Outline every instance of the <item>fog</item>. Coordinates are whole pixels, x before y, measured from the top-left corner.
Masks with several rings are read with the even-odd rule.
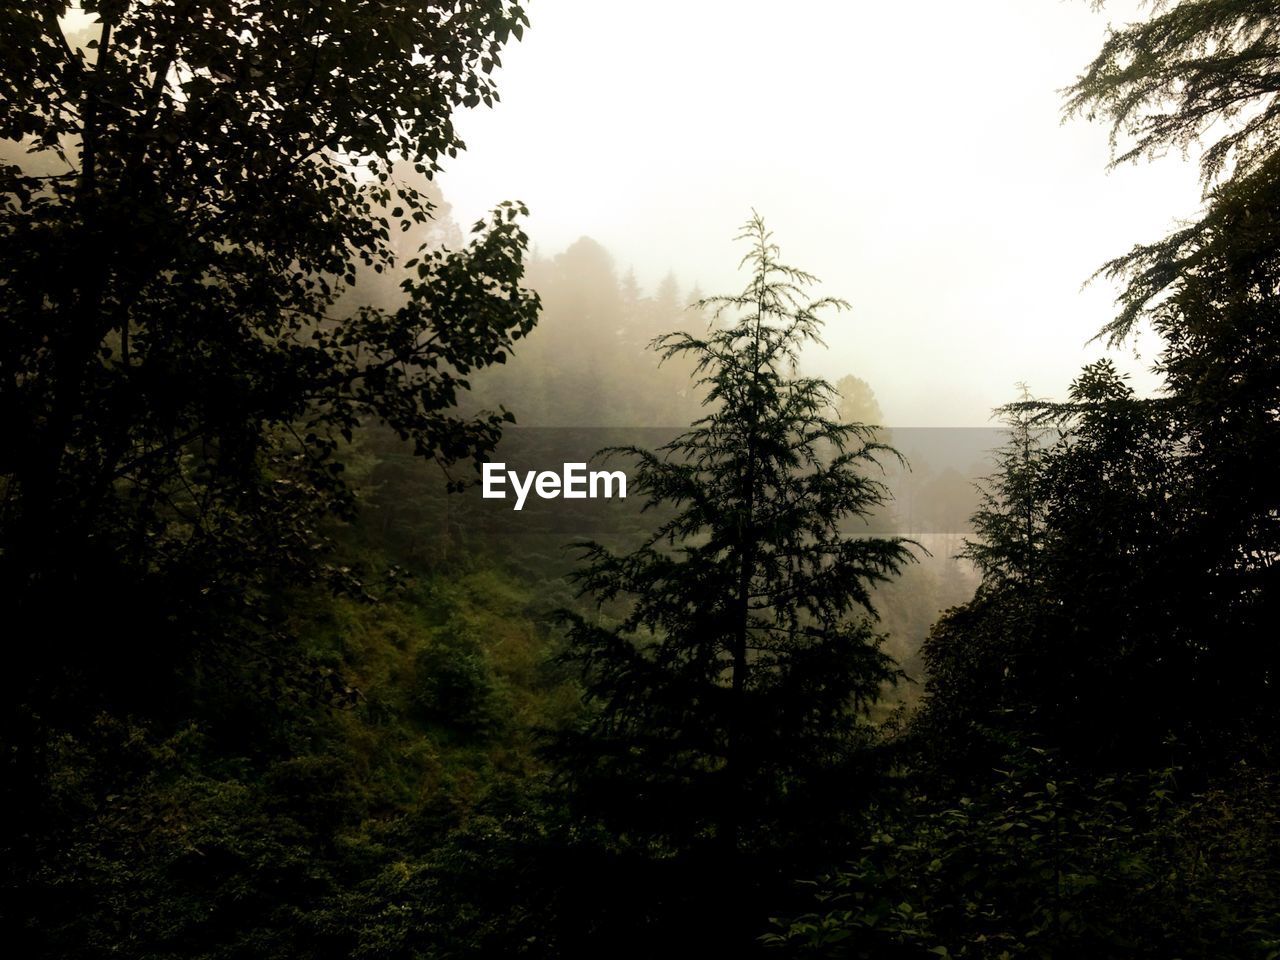
[[[724,292],[740,288],[734,233],[753,207],[766,216],[787,261],[819,275],[824,292],[851,300],[855,309],[825,331],[829,348],[806,357],[813,372],[835,379],[853,370],[873,386],[888,424],[902,426],[981,426],[1022,380],[1038,395],[1061,397],[1078,368],[1107,351],[1091,339],[1109,316],[1115,289],[1105,281],[1081,287],[1104,260],[1169,231],[1173,210],[1191,217],[1200,205],[1194,165],[1179,156],[1108,172],[1108,130],[1081,117],[1062,122],[1062,91],[1095,55],[1109,24],[1136,16],[1139,3],[1111,4],[1101,13],[1084,1],[1029,4],[1016,0],[894,5],[805,1],[778,17],[776,4],[708,0],[694,4],[662,0],[639,7],[576,0],[539,0],[523,42],[504,50],[498,107],[461,113],[456,120],[469,149],[448,163],[440,182],[459,223],[471,223],[499,198],[519,198],[531,206],[530,233],[540,255],[554,256],[585,234],[609,250],[621,275],[633,269],[642,290],[651,294],[670,271],[683,291]],[[1153,337],[1144,334],[1111,355],[1142,392],[1152,390]]]

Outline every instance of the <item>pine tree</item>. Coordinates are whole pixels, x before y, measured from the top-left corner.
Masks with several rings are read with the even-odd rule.
[[[1155,0],[1145,18],[1113,32],[1069,93],[1068,112],[1111,123],[1114,164],[1161,156],[1172,147],[1198,159],[1204,192],[1201,212],[1161,239],[1140,245],[1104,264],[1099,273],[1121,284],[1116,316],[1099,333],[1113,343],[1123,342],[1142,321],[1150,321],[1162,344],[1156,363],[1167,397],[1158,431],[1177,441],[1178,455],[1169,461],[1168,502],[1158,510],[1176,518],[1164,563],[1178,567],[1184,580],[1164,590],[1187,606],[1186,597],[1199,597],[1184,625],[1199,690],[1219,707],[1221,726],[1244,725],[1261,744],[1272,741],[1280,723],[1274,692],[1280,673],[1274,626],[1280,605],[1280,403],[1280,180],[1279,9],[1264,0]]]
[[[886,487],[873,475],[880,457],[897,453],[874,441],[869,426],[833,419],[838,394],[827,381],[796,374],[800,348],[819,341],[823,314],[848,308],[841,299],[805,297],[814,276],[784,264],[761,218],[754,215],[737,239],[749,242],[750,279],[741,293],[698,301],[713,319],[705,336],[674,332],[653,341],[663,358],[692,360],[707,414],[670,443],[653,451],[631,448],[610,452],[636,458],[632,486],[669,517],[638,550],[621,556],[596,543],[585,544],[580,586],[601,604],[596,619],[569,614],[568,660],[580,667],[593,713],[583,729],[560,740],[559,751],[579,799],[621,835],[667,853],[695,848],[716,851],[734,861],[786,845],[799,824],[813,826],[818,803],[847,804],[840,778],[856,768],[862,716],[899,673],[873,628],[872,586],[895,575],[911,559],[910,544],[902,539],[844,535],[841,523],[868,515],[886,499]]]
[[[1087,365],[1072,385],[1066,404],[1025,399],[1004,408],[1011,432],[973,520],[976,535],[963,554],[978,566],[984,578],[974,599],[940,618],[924,647],[930,682],[921,729],[952,763],[964,753],[954,745],[981,727],[1028,725],[1075,760],[1106,765],[1147,760],[1171,736],[1188,745],[1193,737],[1216,752],[1213,730],[1239,730],[1224,685],[1229,675],[1215,649],[1226,624],[1213,593],[1221,580],[1206,582],[1181,488],[1186,483],[1186,449],[1165,399],[1140,399],[1109,359]],[[1246,684],[1231,684],[1237,699]],[[983,764],[968,764],[985,776]]]
[[[1020,400],[999,410],[1008,433],[1008,441],[994,454],[996,470],[980,484],[980,504],[971,521],[976,537],[966,540],[960,556],[972,562],[988,582],[1016,581],[1027,582],[1033,579],[1036,549],[1044,524],[1043,507],[1038,486],[1048,448],[1046,437],[1050,431],[1044,421],[1044,414],[1024,384],[1019,384]]]

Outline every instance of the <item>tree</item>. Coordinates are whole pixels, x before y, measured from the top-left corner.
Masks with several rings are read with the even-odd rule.
[[[1009,434],[1005,447],[995,452],[995,472],[980,485],[980,504],[970,521],[977,538],[966,541],[961,556],[973,562],[987,580],[998,582],[1009,580],[1031,581],[1035,576],[1035,558],[1043,532],[1044,521],[1039,480],[1048,448],[1045,436],[1050,432],[1043,422],[1042,412],[1024,384],[1020,385],[1021,399],[1000,411]]]
[[[1170,735],[1189,745],[1197,737],[1217,751],[1222,730],[1238,735],[1240,714],[1222,695],[1233,670],[1214,653],[1224,623],[1216,579],[1206,577],[1183,493],[1185,458],[1177,426],[1165,401],[1139,399],[1107,359],[1085,367],[1063,404],[1024,400],[1005,408],[1013,430],[973,522],[977,536],[965,550],[984,575],[976,599],[940,619],[924,649],[929,667],[928,730],[957,742],[971,735],[970,723],[992,726],[1002,711],[1068,750],[1073,759],[1105,764],[1157,756]]]
[[[1054,752],[1034,743],[1008,746],[977,783],[957,795],[908,789],[899,804],[880,809],[875,831],[850,862],[813,882],[804,914],[775,924],[775,932],[764,938],[774,956],[860,960],[938,957],[1009,958],[1013,957],[1190,958],[1266,955],[1276,943],[1277,837],[1266,825],[1280,796],[1273,773],[1243,765],[1205,791],[1189,795],[1179,785],[1185,770],[1124,771],[1101,776],[1075,770]]]
[[[161,895],[159,915],[182,901],[166,868],[141,878],[156,860],[121,838],[154,831],[102,828],[106,810],[209,825],[183,845],[235,845],[237,829],[272,847],[271,834],[243,804],[207,817],[190,792],[163,793],[178,740],[196,775],[241,796],[244,770],[288,758],[323,724],[323,709],[355,697],[339,672],[316,661],[293,630],[299,594],[371,589],[356,572],[331,561],[326,525],[355,508],[346,446],[366,423],[384,422],[423,455],[446,463],[484,454],[505,422],[502,411],[466,418],[453,410],[472,370],[501,359],[537,319],[537,299],[521,287],[524,238],[516,205],[501,206],[461,250],[428,249],[415,261],[397,261],[393,237],[430,223],[430,201],[396,173],[406,163],[422,178],[462,146],[449,119],[455,107],[492,102],[499,49],[526,22],[520,5],[499,0],[403,4],[252,2],[83,2],[80,29],[71,3],[51,1],[0,7],[0,415],[9,428],[0,456],[0,595],[6,603],[9,693],[0,712],[1,798],[11,813],[0,836],[5,929],[31,938],[30,955],[67,955],[59,913],[88,915],[116,894],[94,883],[96,863],[127,862],[111,882]],[[396,278],[397,303],[344,308],[337,298],[362,270]],[[325,828],[302,854],[251,854],[274,863],[324,860]],[[93,949],[120,951],[122,939],[102,924]],[[254,871],[257,893],[291,887]],[[269,950],[235,930],[236,953]],[[231,934],[215,925],[200,934],[212,944]],[[76,785],[57,787],[74,768]],[[198,881],[217,883],[215,866]]]
[[[714,318],[708,334],[673,333],[654,341],[664,358],[692,358],[709,413],[656,452],[630,448],[613,453],[637,458],[632,482],[650,504],[675,510],[640,549],[622,556],[588,543],[579,582],[603,607],[598,619],[569,614],[568,659],[579,666],[594,713],[585,729],[562,740],[559,751],[580,802],[643,850],[702,851],[730,869],[770,853],[802,857],[793,840],[822,833],[815,815],[825,802],[841,807],[860,746],[859,718],[898,674],[871,625],[871,585],[894,576],[912,555],[902,539],[844,536],[841,521],[869,515],[887,495],[881,483],[867,473],[889,449],[870,440],[870,427],[831,418],[837,394],[827,381],[794,374],[801,346],[819,340],[823,312],[847,307],[840,299],[804,299],[813,276],[782,263],[762,220],[754,215],[738,238],[751,244],[743,262],[752,274],[742,293],[701,301]]]
[[[0,581],[14,617],[40,623],[64,639],[60,646],[20,643],[18,673],[49,694],[51,674],[121,700],[129,687],[151,695],[168,687],[153,676],[220,635],[274,642],[273,575],[282,585],[329,575],[355,591],[361,584],[316,564],[324,517],[349,515],[354,501],[343,475],[342,446],[364,422],[385,422],[421,454],[446,463],[481,454],[498,436],[503,413],[464,417],[451,412],[471,370],[499,360],[535,322],[538,300],[520,287],[525,240],[513,205],[501,207],[462,250],[429,249],[417,261],[397,262],[393,235],[430,223],[431,199],[395,171],[407,163],[420,179],[461,148],[450,112],[497,98],[489,76],[507,39],[524,28],[523,9],[505,0],[408,5],[280,2],[200,4],[178,1],[83,3],[94,23],[72,31],[76,11],[65,1],[6,6],[0,19],[0,138],[26,153],[0,168],[5,200],[0,212],[0,408],[14,428],[0,455]],[[333,312],[359,269],[397,275],[398,303]]]
[[[1234,709],[1276,722],[1273,688],[1280,673],[1280,658],[1270,637],[1280,595],[1280,496],[1280,336],[1280,221],[1275,214],[1280,193],[1280,15],[1271,3],[1218,1],[1166,3],[1154,3],[1151,18],[1114,33],[1072,90],[1068,110],[1110,120],[1118,163],[1206,143],[1200,157],[1205,206],[1198,218],[1161,240],[1139,246],[1105,264],[1100,272],[1123,282],[1117,317],[1101,331],[1114,342],[1124,339],[1141,319],[1149,319],[1165,343],[1156,364],[1172,400],[1166,414],[1182,445],[1178,482],[1170,492],[1178,501],[1182,535],[1176,549],[1199,566],[1202,597],[1212,610],[1213,637],[1202,640],[1223,675],[1229,663],[1246,664],[1250,683],[1235,685]]]
[[[661,282],[656,297],[642,296],[632,274],[619,278],[610,253],[590,237],[581,237],[554,257],[533,259],[528,266],[527,283],[539,295],[541,307],[537,329],[520,343],[516,363],[491,368],[475,379],[471,398],[476,404],[508,405],[519,410],[521,426],[586,428],[595,427],[667,427],[687,423],[698,415],[701,407],[690,393],[689,369],[676,362],[663,363],[647,346],[656,335],[688,321],[673,276]]]
[[[1044,574],[1039,564],[1046,535],[1043,474],[1050,447],[1047,438],[1051,432],[1025,385],[1020,385],[1021,400],[998,411],[1009,434],[1004,446],[994,452],[995,471],[977,484],[980,502],[969,520],[974,536],[966,539],[958,556],[971,562],[983,577],[973,599],[944,613],[931,628],[922,649],[927,675],[925,708],[913,721],[921,742],[937,768],[982,767],[973,761],[974,726],[984,724],[1011,704],[1009,670],[1040,638],[1036,620],[1040,599],[1036,592]]]
[[[1200,221],[1152,246],[1140,246],[1103,266],[1103,273],[1128,279],[1117,318],[1102,331],[1116,341],[1127,335],[1137,320],[1155,307],[1162,294],[1182,277],[1192,251],[1212,229],[1220,206],[1256,189],[1259,181],[1274,181],[1280,140],[1275,136],[1280,118],[1280,12],[1263,0],[1155,0],[1150,19],[1111,33],[1098,55],[1068,92],[1067,113],[1110,120],[1114,165],[1159,156],[1172,147],[1186,151],[1214,131],[1215,139],[1202,151],[1200,166],[1208,208]],[[1270,247],[1275,245],[1275,232],[1268,231]]]
[[[840,419],[846,422],[859,422],[883,428],[883,414],[871,386],[863,379],[848,373],[834,385],[838,395],[838,412]]]

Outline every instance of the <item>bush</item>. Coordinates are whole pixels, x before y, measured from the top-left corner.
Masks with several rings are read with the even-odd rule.
[[[1045,751],[1025,748],[1011,755],[986,788],[947,804],[916,797],[901,808],[880,812],[857,860],[815,882],[813,911],[777,922],[764,941],[794,956],[858,958],[958,957],[1000,960],[1025,957],[1158,958],[1277,958],[1280,951],[1275,905],[1280,899],[1280,832],[1274,827],[1280,792],[1278,781],[1242,766],[1231,779],[1195,793],[1178,790],[1176,770],[1154,771],[1103,777],[1076,777]]]
[[[502,698],[486,656],[472,629],[460,617],[452,617],[416,655],[410,696],[416,712],[425,722],[472,735],[485,735],[493,732],[502,719]]]

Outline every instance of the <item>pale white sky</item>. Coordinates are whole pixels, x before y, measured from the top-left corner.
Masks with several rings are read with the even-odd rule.
[[[1081,293],[1080,285],[1102,261],[1139,241],[1155,239],[1199,207],[1194,165],[1179,157],[1107,173],[1107,130],[1079,119],[1062,126],[1060,93],[1088,63],[1104,36],[1108,17],[1119,23],[1138,15],[1135,0],[1095,13],[1085,0],[926,0],[890,3],[861,0],[651,0],[643,4],[582,0],[530,0],[531,30],[505,53],[499,80],[503,101],[495,109],[471,111],[456,118],[469,150],[450,163],[440,181],[460,223],[470,223],[500,199],[521,199],[531,207],[530,233],[541,253],[553,255],[583,234],[597,239],[650,290],[667,271],[706,293],[737,291],[739,249],[731,240],[753,206],[767,218],[786,260],[819,275],[823,291],[850,300],[855,308],[827,329],[828,350],[809,357],[811,370],[834,378],[851,371],[873,384],[890,425],[976,426],[1025,379],[1037,394],[1060,396],[1079,367],[1104,351],[1086,342],[1109,317],[1113,290],[1101,283]],[[1112,354],[1140,387],[1149,387],[1154,340]]]

